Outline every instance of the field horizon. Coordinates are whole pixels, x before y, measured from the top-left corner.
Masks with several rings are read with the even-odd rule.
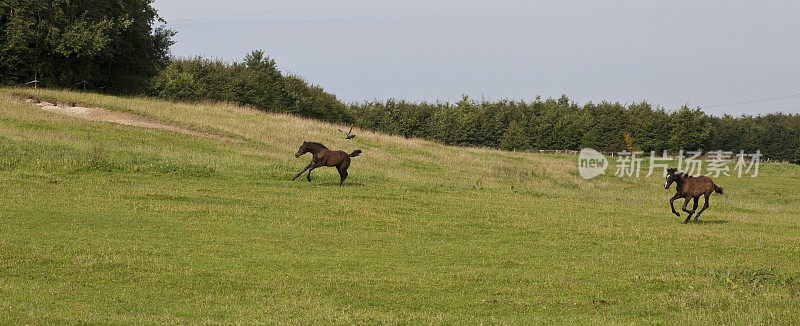
[[[434,142],[357,129],[355,139],[345,140],[336,129],[344,126],[223,103],[191,103],[46,89],[0,88],[0,305],[0,324],[153,324],[319,324],[577,324],[800,324],[800,165],[763,162],[758,178],[714,177],[727,194],[711,196],[710,207],[696,223],[682,224],[683,218],[671,214],[668,201],[675,189],[664,190],[662,174],[637,178],[617,178],[606,174],[587,181],[579,176],[575,156],[447,146]],[[23,100],[27,96],[98,107],[225,139],[83,119],[47,111]],[[316,168],[310,181],[289,179],[309,163],[310,155],[293,157],[302,141],[318,141],[333,150],[363,150],[352,162],[343,188],[335,168]]]

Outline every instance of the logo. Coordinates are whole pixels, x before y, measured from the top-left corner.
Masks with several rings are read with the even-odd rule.
[[[584,148],[579,152],[578,163],[579,173],[582,178],[587,179],[591,179],[605,173],[605,171],[608,166],[608,161],[604,155],[593,149],[589,148]]]

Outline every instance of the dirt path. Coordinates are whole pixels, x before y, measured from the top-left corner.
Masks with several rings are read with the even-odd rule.
[[[139,115],[129,113],[114,111],[102,108],[92,108],[62,104],[60,105],[52,102],[40,101],[33,99],[27,99],[28,102],[34,103],[42,110],[66,115],[88,120],[107,122],[140,127],[157,129],[176,132],[197,136],[217,139],[225,141],[241,143],[242,140],[206,132],[197,131],[156,121]]]

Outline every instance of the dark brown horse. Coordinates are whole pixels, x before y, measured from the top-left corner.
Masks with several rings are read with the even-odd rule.
[[[349,154],[343,151],[332,151],[323,145],[315,142],[303,142],[295,155],[298,159],[302,155],[309,152],[313,155],[311,163],[303,170],[291,179],[293,181],[307,170],[308,170],[307,180],[311,182],[310,174],[313,169],[324,166],[335,166],[340,174],[340,181],[339,186],[342,186],[342,184],[348,175],[347,170],[350,164],[350,158],[360,154],[362,150],[356,150]]]
[[[690,214],[683,223],[688,223],[697,208],[699,197],[704,194],[705,200],[704,205],[695,217],[695,222],[703,211],[709,207],[709,197],[714,191],[723,195],[723,189],[714,184],[711,178],[704,176],[693,177],[681,172],[674,168],[668,168],[666,178],[665,189],[668,189],[670,185],[674,182],[676,183],[676,194],[670,200],[670,204],[672,211],[675,215],[680,216],[675,210],[672,202],[680,197],[685,199],[682,210]],[[686,209],[690,199],[694,200],[692,211]]]

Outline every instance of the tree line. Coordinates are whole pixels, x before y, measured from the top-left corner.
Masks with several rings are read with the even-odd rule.
[[[333,95],[297,76],[283,74],[263,51],[253,51],[240,62],[228,62],[203,58],[176,58],[168,56],[175,32],[166,27],[149,0],[5,0],[0,3],[0,85],[20,85],[35,79],[47,87],[90,90],[113,94],[143,94],[167,99],[188,101],[217,100],[247,105],[269,112],[281,112],[403,136],[429,139],[452,145],[481,146],[511,150],[578,150],[587,146],[602,151],[720,150],[752,153],[759,150],[770,159],[800,162],[800,115],[776,113],[756,116],[709,116],[697,108],[682,107],[674,111],[668,111],[645,102],[623,105],[609,102],[577,104],[565,96],[527,101],[476,101],[465,96],[458,102],[411,102],[394,99],[345,104]]]
[[[532,101],[477,101],[464,97],[458,102],[415,103],[395,100],[365,102],[348,105],[348,111],[353,123],[360,127],[397,135],[430,139],[453,145],[483,146],[511,150],[579,150],[586,147],[608,152],[631,151],[657,152],[682,150],[725,151],[754,153],[759,149],[767,158],[800,163],[800,115],[777,113],[755,116],[746,115],[738,116],[724,115],[720,117],[707,115],[698,108],[682,107],[674,111],[667,111],[645,102],[626,105],[604,102],[579,105],[563,95],[557,99],[536,99]]]

